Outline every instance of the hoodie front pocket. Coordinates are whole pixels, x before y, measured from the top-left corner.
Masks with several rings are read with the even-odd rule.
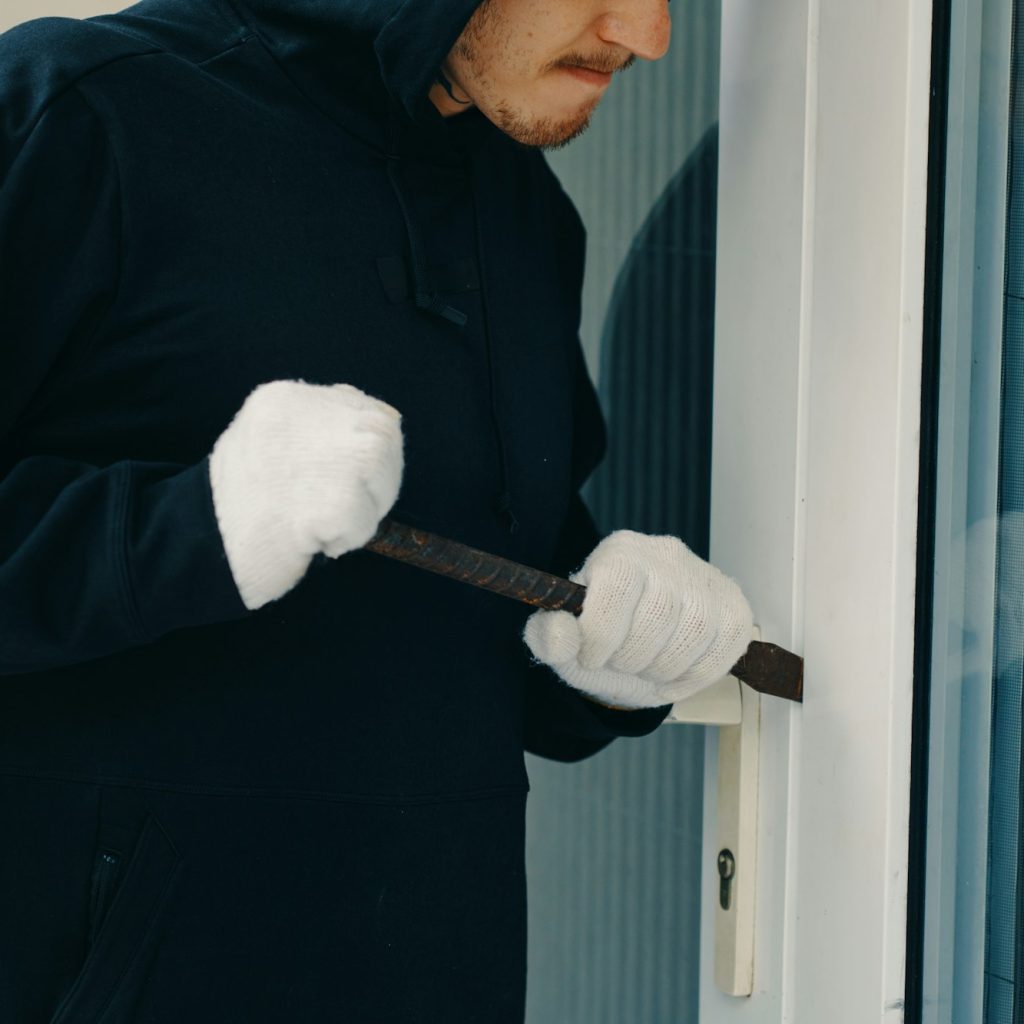
[[[90,946],[82,969],[49,1024],[128,1024],[133,1018],[133,1005],[145,978],[145,973],[158,936],[157,924],[168,902],[180,861],[177,851],[155,818],[150,816],[145,822],[137,843],[126,861],[118,851],[102,848],[97,851],[91,882],[89,921]]]

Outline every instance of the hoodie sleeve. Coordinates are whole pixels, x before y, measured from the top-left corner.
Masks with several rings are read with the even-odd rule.
[[[578,761],[599,751],[618,736],[641,736],[653,732],[667,715],[671,705],[631,711],[614,710],[591,700],[562,681],[553,670],[542,664],[531,664],[527,681],[525,719],[525,748],[531,753],[561,761]],[[603,457],[606,445],[606,430],[598,399],[588,373],[581,346],[577,343],[573,403],[572,496],[550,571],[565,577],[579,567],[602,537],[579,491],[582,485]]]
[[[27,128],[17,130],[12,113],[0,126],[0,674],[24,673],[83,661],[146,643],[173,629],[243,616],[245,609],[233,583],[214,516],[206,460],[192,466],[120,460],[97,466],[49,451],[36,453],[20,435],[21,426],[47,380],[87,353],[90,339],[102,327],[117,294],[120,259],[120,202],[117,165],[100,120],[73,85],[59,94]]]

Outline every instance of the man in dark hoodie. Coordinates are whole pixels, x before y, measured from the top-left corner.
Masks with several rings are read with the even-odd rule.
[[[601,541],[577,491],[603,453],[603,425],[578,341],[583,228],[539,151],[579,134],[616,69],[663,54],[669,38],[665,0],[253,0],[147,0],[115,16],[30,22],[0,38],[0,808],[0,1021],[21,1022],[521,1021],[525,992],[524,749],[563,761],[589,756],[617,737],[650,733],[672,703],[724,673],[750,639],[750,611],[737,586],[672,539],[621,531]],[[359,550],[385,514],[587,583],[584,614],[537,612]]]

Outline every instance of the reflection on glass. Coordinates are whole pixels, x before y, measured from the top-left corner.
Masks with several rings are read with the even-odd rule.
[[[600,392],[609,423],[608,457],[595,473],[588,497],[601,528],[606,531],[626,527],[650,533],[673,533],[706,559],[709,541],[711,426],[715,276],[715,238],[718,135],[716,124],[706,133],[682,168],[675,174],[638,233],[612,293],[601,343]]]

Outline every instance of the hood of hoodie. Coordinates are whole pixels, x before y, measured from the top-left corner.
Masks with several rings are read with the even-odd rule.
[[[447,119],[442,117],[428,97],[431,86],[437,81],[444,60],[481,0],[291,0],[228,0],[286,70],[296,85],[330,117],[377,149],[413,152],[419,157],[441,158],[464,149],[492,126],[475,110]]]

